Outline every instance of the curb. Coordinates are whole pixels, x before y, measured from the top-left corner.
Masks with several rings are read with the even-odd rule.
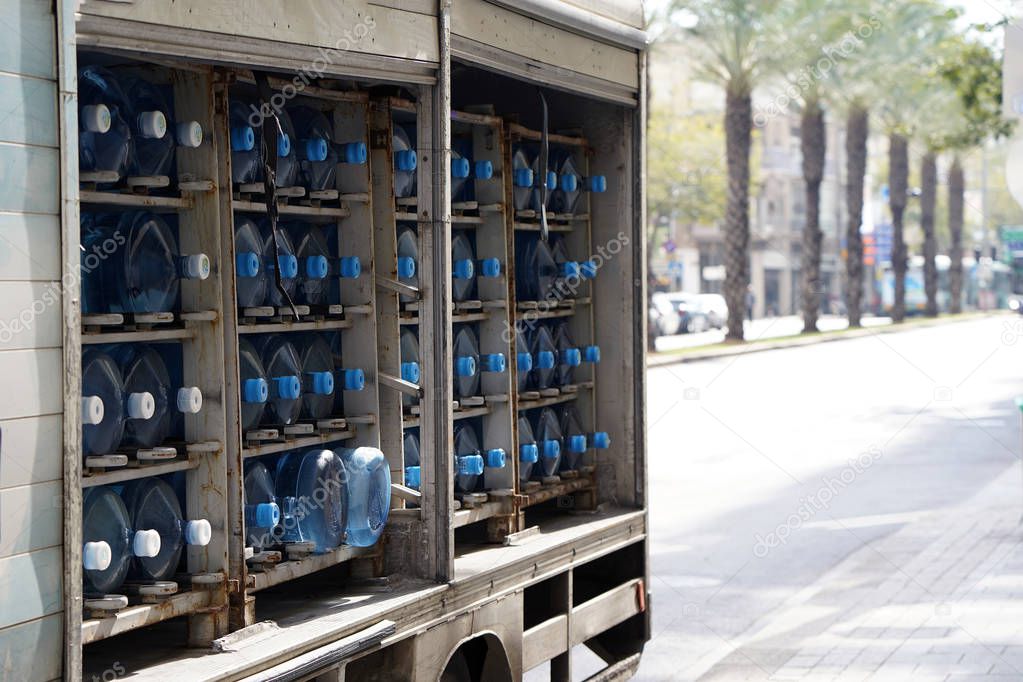
[[[719,344],[708,350],[683,353],[648,354],[646,365],[649,368],[700,361],[767,351],[806,346],[891,333],[911,331],[949,324],[974,321],[1007,315],[1009,311],[997,311],[989,313],[930,319],[908,325],[902,324],[890,324],[879,326],[833,332],[823,332],[816,335],[792,337],[773,341],[753,341],[723,347]]]

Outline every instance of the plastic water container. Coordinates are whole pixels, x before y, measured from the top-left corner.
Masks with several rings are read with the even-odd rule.
[[[258,350],[246,339],[239,339],[239,364],[241,403],[242,427],[244,432],[256,428],[262,420],[270,394],[267,375]]]
[[[136,380],[131,387],[126,389],[123,377],[115,360],[109,355],[99,350],[88,350],[83,353],[82,368],[82,398],[83,450],[86,455],[98,455],[110,453],[119,445],[125,435],[126,423],[151,419],[157,410],[154,395],[144,390],[133,390],[141,387]]]
[[[232,182],[237,185],[258,182],[263,179],[262,132],[263,119],[258,110],[258,105],[242,100],[231,100],[229,107],[230,141],[232,160]],[[277,164],[275,182],[276,187],[290,187],[295,185],[299,169],[294,142],[296,138],[294,129],[286,110],[277,113],[281,128],[278,134],[277,152]]]
[[[560,278],[560,271],[548,242],[542,240],[539,233],[524,232],[520,231],[515,234],[516,262],[516,295],[519,300],[527,301],[541,301],[557,295],[556,285]]]
[[[417,233],[414,227],[407,224],[400,224],[397,229],[397,273],[399,282],[419,289],[419,276],[418,272],[419,264],[418,241]],[[405,294],[401,294],[399,299],[403,302],[411,302],[415,297]]]
[[[567,287],[565,289],[567,296],[575,296],[578,292],[580,280],[593,279],[597,273],[597,264],[594,260],[576,261],[569,257],[567,243],[564,237],[560,235],[552,235],[550,242],[551,249],[557,268],[558,274],[566,280]]]
[[[456,492],[470,493],[476,490],[479,485],[480,477],[484,474],[485,462],[481,450],[479,440],[474,428],[465,421],[457,423],[454,432],[454,460],[455,486]]]
[[[415,490],[420,490],[422,481],[421,454],[419,431],[418,427],[413,427],[405,430],[403,434],[404,485]]]
[[[302,365],[296,348],[285,336],[276,334],[257,337],[253,344],[258,352],[267,376],[268,392],[267,406],[263,416],[263,423],[270,425],[287,425],[295,423],[299,418],[302,407]]]
[[[494,278],[501,275],[501,264],[499,259],[495,258],[477,259],[475,249],[471,239],[465,231],[456,231],[452,237],[452,299],[456,301],[463,301],[477,296],[477,277]]]
[[[578,410],[573,404],[567,404],[561,411],[560,420],[561,430],[564,437],[561,470],[577,470],[582,462],[582,457],[589,448],[586,436]]]
[[[161,87],[141,78],[125,75],[123,81],[131,109],[130,120],[133,127],[133,151],[130,158],[130,173],[139,176],[175,176],[174,158],[177,147],[196,148],[202,144],[203,130],[201,124],[194,120],[175,122],[171,86]]]
[[[279,227],[276,231],[276,250],[274,246],[273,231],[268,220],[260,220],[258,227],[262,242],[260,270],[265,274],[267,292],[264,301],[265,305],[276,307],[287,306],[288,302],[278,289],[276,283],[276,272],[279,268],[281,284],[288,296],[293,300],[298,282],[298,261],[293,244],[286,230]]]
[[[273,479],[266,465],[257,461],[250,461],[245,464],[243,485],[244,498],[243,502],[246,537],[246,545],[258,552],[277,543],[280,537],[280,532],[277,528],[281,520],[281,510],[275,492]]]
[[[321,111],[302,105],[298,105],[287,108],[296,132],[296,151],[300,169],[299,182],[310,191],[318,191],[334,188],[338,154],[333,141],[333,127]]]
[[[536,179],[534,175],[534,160],[524,147],[520,146],[514,150],[512,161],[513,202],[515,210],[526,210],[531,208],[534,192],[534,187]]]
[[[340,457],[332,450],[312,450],[304,452],[292,452],[285,455],[279,461],[275,478],[275,492],[281,508],[281,541],[314,543],[314,553],[323,553],[339,547],[345,540],[348,513],[349,483],[345,467]]]
[[[480,354],[478,338],[472,326],[467,324],[456,326],[454,331],[453,354],[454,393],[456,399],[474,396],[478,394],[480,387],[480,372],[493,372],[498,373],[506,371],[507,363],[504,354]]]
[[[558,358],[558,353],[553,336],[546,326],[538,323],[532,332],[530,342],[530,349],[533,356],[533,369],[530,376],[530,388],[540,390],[549,388],[554,384]]]
[[[417,163],[417,156],[413,142],[405,128],[395,123],[394,125],[392,144],[394,175],[394,193],[396,197],[401,198],[415,196],[417,179],[416,175]]]
[[[323,228],[313,224],[297,222],[285,225],[295,247],[299,268],[295,302],[310,305],[324,305],[328,303],[328,293],[331,256]]]
[[[525,330],[521,324],[517,324],[515,338],[516,368],[517,366],[516,377],[517,384],[519,392],[528,390],[529,380],[530,375],[535,363],[533,356],[530,351],[529,346]]]
[[[169,372],[162,356],[154,347],[143,344],[119,344],[109,348],[109,354],[117,362],[123,378],[125,392],[130,395],[148,393],[153,399],[153,416],[148,419],[130,419],[126,421],[122,445],[143,448],[152,448],[164,442],[170,435],[175,413],[186,414],[196,414],[202,409],[202,393],[198,387],[173,387]]]
[[[389,515],[391,478],[388,464],[384,455],[379,449],[371,447],[358,447],[356,448],[339,448],[334,452],[341,457],[348,476],[348,503],[346,544],[357,547],[369,547],[376,543],[383,531]]]
[[[335,226],[329,226],[323,230],[327,246],[327,250],[330,255],[328,281],[326,286],[327,292],[327,303],[332,305],[350,303],[350,297],[343,298],[343,292],[347,292],[350,283],[354,283],[363,275],[361,258],[357,255],[352,255],[351,236],[346,229],[344,236]]]
[[[518,448],[519,470],[519,480],[524,482],[529,480],[539,458],[540,452],[539,447],[534,436],[531,423],[521,412],[518,421]]]
[[[323,419],[331,415],[335,399],[336,386],[334,361],[330,344],[323,334],[310,333],[300,336],[295,344],[300,358],[302,389],[302,416],[312,419]]]
[[[493,178],[494,170],[492,162],[483,160],[472,163],[470,159],[471,143],[461,145],[461,150],[452,149],[451,168],[451,196],[453,202],[464,201],[472,201],[476,200],[475,189],[475,180],[488,180]]]
[[[600,360],[600,348],[594,345],[579,347],[572,338],[567,321],[560,321],[552,326],[555,345],[558,350],[558,361],[555,381],[559,386],[573,383],[575,368],[584,363],[597,364]]]
[[[129,575],[145,580],[173,580],[181,561],[184,545],[207,546],[212,538],[212,529],[208,520],[203,519],[185,520],[177,494],[169,484],[159,478],[153,477],[132,481],[118,490],[127,509],[132,528],[154,529],[159,535],[160,551],[153,557],[137,556]]]
[[[559,420],[554,410],[548,406],[536,412],[533,424],[533,431],[538,445],[539,453],[538,466],[535,471],[542,477],[555,476],[559,470],[565,446]]]
[[[118,177],[125,177],[130,162],[131,132],[127,119],[130,110],[126,96],[115,76],[101,66],[84,66],[78,70],[79,136],[79,156],[80,170],[88,172],[104,171],[117,173]]]
[[[419,384],[422,369],[420,359],[418,338],[415,332],[404,325],[400,331],[399,347],[400,345],[401,378],[414,383]],[[411,395],[402,392],[402,406],[411,406],[419,403],[418,399]]]
[[[105,257],[99,257],[95,267],[83,272],[83,295],[101,301],[105,308],[102,312],[123,313],[143,313],[172,312],[178,308],[181,279],[206,279],[210,273],[210,259],[203,253],[181,255],[174,232],[161,216],[142,211],[123,213],[115,228],[105,217],[100,225],[98,220],[89,235],[90,253],[98,243]]]
[[[81,279],[81,291],[80,295],[82,314],[104,313],[108,311],[109,303],[104,289],[101,269],[110,252],[119,250],[122,246],[114,237],[118,220],[117,216],[106,214],[97,214],[83,210],[80,215],[81,255],[80,259]]]
[[[160,535],[156,530],[149,528],[135,529],[130,520],[127,507],[115,490],[107,486],[97,486],[85,489],[82,502],[83,544],[83,572],[84,592],[89,595],[99,595],[116,593],[123,583],[130,569],[133,557],[150,558],[157,557],[161,549]]]
[[[235,219],[235,266],[236,286],[238,306],[242,308],[262,306],[267,300],[269,284],[264,255],[266,248],[260,228],[251,220],[238,215]]]
[[[571,152],[566,149],[554,149],[551,154],[552,166],[559,177],[557,188],[551,195],[549,205],[552,212],[578,214],[582,208],[580,197],[583,192],[598,193],[605,192],[607,185],[606,178],[600,175],[585,177],[578,170]]]

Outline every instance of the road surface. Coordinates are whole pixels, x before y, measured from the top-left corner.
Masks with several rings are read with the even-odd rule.
[[[751,340],[791,336],[801,333],[803,325],[802,318],[797,316],[786,316],[771,318],[760,318],[746,323],[746,339]],[[709,330],[704,332],[689,334],[683,334],[661,337],[656,340],[657,351],[667,351],[699,346],[713,345],[724,341],[725,333],[721,330]],[[847,328],[847,317],[827,315],[819,319],[817,328],[821,331],[834,331]],[[889,317],[864,317],[863,326],[870,327],[892,324]]]
[[[1023,679],[1023,557],[1020,546],[1019,414],[1012,399],[1023,392],[1023,320],[1005,316],[823,344],[650,369],[648,406],[653,638],[646,650],[637,680],[746,679],[972,679],[973,673],[997,679]],[[572,659],[577,677],[597,665],[582,651]]]

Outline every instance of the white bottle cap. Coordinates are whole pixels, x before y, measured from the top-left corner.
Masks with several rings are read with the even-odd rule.
[[[178,145],[189,148],[197,148],[201,145],[203,138],[203,130],[201,125],[196,121],[187,121],[183,122],[179,122],[176,127],[176,134]]]
[[[165,115],[160,111],[146,111],[138,114],[138,126],[142,137],[152,139],[162,139],[165,135],[167,131],[167,123]]]
[[[155,413],[155,400],[152,394],[148,392],[130,393],[127,402],[127,406],[128,418],[146,420],[152,418]]]
[[[161,548],[161,541],[159,533],[155,530],[141,530],[135,532],[133,539],[133,552],[136,557],[151,558],[157,556]]]
[[[209,544],[212,536],[212,530],[209,521],[204,519],[186,521],[184,529],[185,540],[187,544],[195,546],[205,546]]]
[[[109,566],[112,560],[112,552],[108,543],[104,541],[98,541],[96,542],[85,542],[83,549],[83,566],[85,570],[106,570]]]
[[[82,421],[83,425],[98,425],[103,422],[104,414],[104,404],[102,399],[98,396],[83,396],[81,401],[82,411]]]
[[[184,262],[183,273],[186,278],[204,280],[208,278],[211,270],[210,259],[206,254],[201,253],[186,256]]]
[[[202,391],[197,387],[181,387],[177,393],[176,402],[178,411],[187,414],[196,414],[202,409]]]
[[[95,105],[86,105],[81,109],[82,122],[86,131],[94,133],[104,134],[110,130],[112,123],[112,118],[108,107],[102,103]]]

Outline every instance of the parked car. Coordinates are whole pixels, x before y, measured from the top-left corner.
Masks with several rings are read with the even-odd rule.
[[[677,312],[680,318],[679,326],[676,333],[697,333],[705,331],[710,328],[710,323],[707,315],[704,311],[699,299],[699,295],[683,293],[673,293],[667,295],[669,300]]]
[[[668,295],[662,292],[652,294],[649,312],[650,329],[649,333],[655,337],[672,335],[679,333],[681,319],[674,304],[669,300]]]
[[[728,317],[728,306],[723,296],[719,294],[700,294],[698,297],[701,309],[706,314],[710,327],[717,329],[722,329],[726,326]]]

